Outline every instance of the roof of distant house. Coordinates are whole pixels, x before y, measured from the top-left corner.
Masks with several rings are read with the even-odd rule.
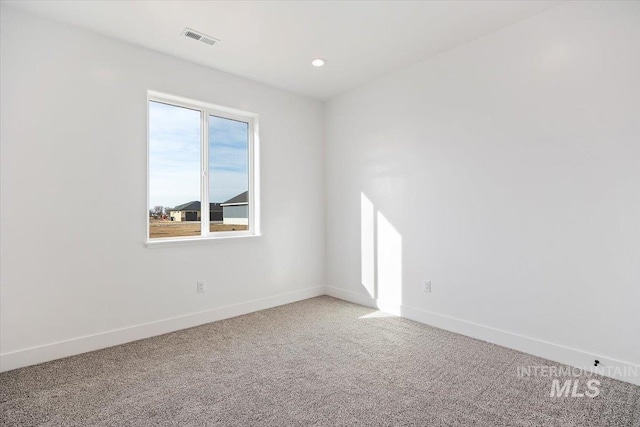
[[[172,211],[201,211],[201,201],[192,201],[187,203],[179,205],[172,209]],[[220,203],[210,203],[210,211],[220,211]]]
[[[243,205],[248,203],[248,191],[246,191],[242,193],[222,203],[221,202],[221,206],[234,205]]]

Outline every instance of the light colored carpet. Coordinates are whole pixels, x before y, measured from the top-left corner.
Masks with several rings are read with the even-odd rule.
[[[550,398],[551,378],[517,377],[517,366],[555,365],[546,360],[403,319],[371,315],[374,310],[324,296],[190,329],[0,374],[0,425],[72,425],[259,426],[353,425],[478,426],[640,426],[640,387],[601,377],[601,394],[595,398]]]

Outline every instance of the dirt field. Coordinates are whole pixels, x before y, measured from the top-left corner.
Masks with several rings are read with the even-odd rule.
[[[150,220],[150,238],[165,238],[191,236],[199,236],[201,227],[200,222],[177,222],[158,220]],[[233,225],[217,224],[211,223],[210,228],[211,232],[225,231],[244,230],[248,229],[248,227],[244,225]]]

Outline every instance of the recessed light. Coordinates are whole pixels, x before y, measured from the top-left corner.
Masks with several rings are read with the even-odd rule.
[[[326,64],[326,60],[321,58],[317,58],[312,61],[312,65],[316,67],[321,67]]]

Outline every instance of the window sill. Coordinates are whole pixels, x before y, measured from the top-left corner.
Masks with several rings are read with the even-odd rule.
[[[206,244],[211,242],[224,240],[237,239],[243,239],[259,237],[262,235],[260,234],[236,234],[236,235],[208,237],[186,238],[161,239],[147,240],[145,243],[146,248],[150,249],[172,247],[196,245]]]

